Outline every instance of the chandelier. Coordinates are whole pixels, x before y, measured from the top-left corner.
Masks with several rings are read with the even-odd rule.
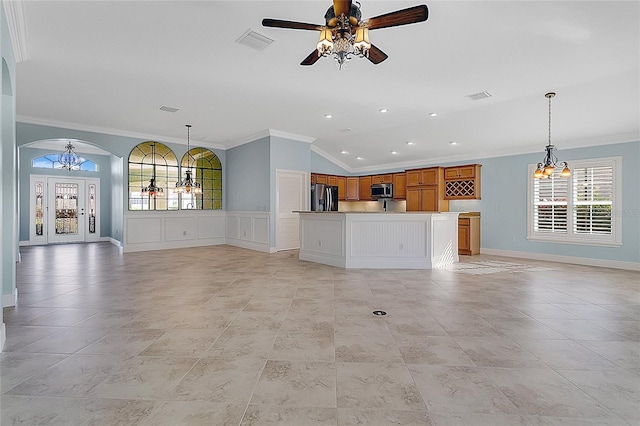
[[[191,162],[190,143],[190,131],[191,125],[188,124],[184,126],[188,127],[187,128],[187,168],[185,171],[185,178],[177,182],[174,189],[174,193],[183,193],[202,194],[202,189],[201,184],[192,178]]]
[[[154,197],[160,197],[164,196],[164,192],[163,188],[156,185],[156,172],[155,149],[155,144],[151,144],[152,150],[152,158],[153,170],[149,185],[142,188],[141,193],[142,191],[142,196]]]
[[[354,33],[354,27],[348,16],[342,15],[336,18],[338,21],[335,27],[322,27],[317,45],[318,56],[325,57],[333,54],[338,68],[341,69],[354,55],[363,58],[368,58],[369,52],[371,45],[366,24],[359,21],[361,16],[360,9],[356,8],[356,13],[354,17],[358,23]],[[328,22],[327,16],[325,16]]]
[[[58,161],[61,165],[62,168],[70,171],[78,168],[78,167],[82,161],[81,157],[80,157],[74,152],[74,147],[69,140],[64,151],[58,155]]]
[[[548,178],[553,175],[555,167],[562,167],[561,177],[570,177],[571,173],[568,167],[568,163],[564,161],[558,163],[558,159],[555,154],[556,147],[551,144],[551,99],[556,95],[553,91],[545,94],[545,96],[548,100],[548,121],[549,125],[548,129],[548,143],[545,148],[546,152],[543,162],[537,164],[537,167],[534,173],[534,178]]]

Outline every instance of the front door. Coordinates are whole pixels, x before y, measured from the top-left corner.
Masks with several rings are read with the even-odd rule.
[[[99,179],[69,178],[31,175],[31,199],[30,244],[69,243],[96,241],[100,239],[98,218],[99,208]]]

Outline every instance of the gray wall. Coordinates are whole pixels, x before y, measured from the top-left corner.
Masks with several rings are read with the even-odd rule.
[[[271,210],[270,195],[270,140],[268,136],[258,140],[230,149],[226,151],[226,174],[227,178],[226,193],[226,210],[233,211],[259,211],[266,212]]]

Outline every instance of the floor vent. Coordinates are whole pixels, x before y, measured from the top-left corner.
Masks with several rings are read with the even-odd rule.
[[[247,46],[256,50],[261,51],[275,41],[270,38],[251,29],[248,29],[242,36],[235,41],[238,43]]]
[[[475,101],[488,98],[492,96],[491,95],[489,92],[485,91],[481,92],[469,95],[466,95],[466,97],[474,101]]]

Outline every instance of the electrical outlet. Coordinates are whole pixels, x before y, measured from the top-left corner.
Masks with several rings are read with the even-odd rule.
[[[247,233],[246,235],[246,231],[247,230],[243,231],[243,236],[246,237]]]
[[[187,232],[185,229],[183,232],[183,236],[187,236]]]
[[[403,250],[403,245],[401,242],[399,245],[399,250]]]
[[[318,246],[321,247],[322,247],[322,242],[320,239],[318,242]]]

